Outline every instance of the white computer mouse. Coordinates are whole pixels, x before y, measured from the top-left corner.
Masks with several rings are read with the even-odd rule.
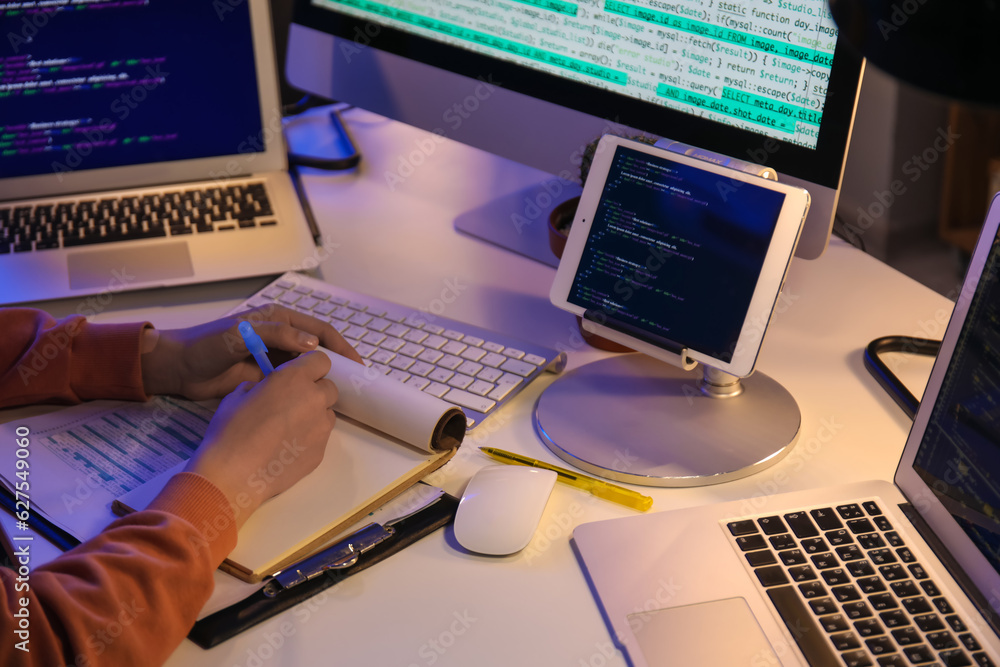
[[[517,465],[497,465],[482,468],[469,481],[459,505],[454,522],[454,536],[461,546],[473,552],[489,555],[506,555],[515,553],[528,545],[538,525],[557,477],[553,471]]]

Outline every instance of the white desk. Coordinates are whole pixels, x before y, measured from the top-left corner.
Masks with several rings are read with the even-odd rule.
[[[167,663],[174,666],[215,665],[485,666],[536,665],[594,666],[626,664],[616,651],[569,543],[573,527],[584,522],[630,515],[632,510],[593,498],[567,486],[557,484],[534,541],[521,554],[497,559],[463,553],[447,528],[299,606],[206,653],[186,640]],[[442,315],[503,331],[550,346],[568,348],[570,368],[604,354],[578,345],[574,317],[549,305],[547,295],[555,270],[453,231],[455,216],[528,185],[542,175],[461,145],[355,110],[344,115],[364,156],[360,171],[341,174],[307,173],[306,186],[330,249],[318,251],[322,279],[417,308],[444,308]],[[951,312],[951,302],[836,239],[820,260],[793,262],[781,306],[764,345],[758,367],[783,384],[797,398],[802,414],[801,436],[794,450],[779,464],[750,478],[717,486],[688,489],[646,489],[658,511],[716,501],[749,498],[824,484],[891,477],[909,427],[908,419],[863,368],[862,349],[872,338],[892,334],[940,336]],[[117,296],[95,320],[106,322],[148,319],[159,327],[184,326],[216,318],[268,281],[260,279]],[[476,450],[485,443],[558,463],[535,436],[530,419],[535,399],[551,378],[546,378],[472,433],[454,460],[428,480],[459,496],[472,472],[490,462]],[[930,363],[914,360],[901,369],[920,393]],[[76,312],[77,301],[42,304],[56,316]],[[414,166],[402,180],[386,178],[402,165]]]

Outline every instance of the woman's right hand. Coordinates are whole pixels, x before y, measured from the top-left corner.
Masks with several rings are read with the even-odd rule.
[[[236,513],[237,527],[241,526],[263,501],[285,490],[314,469],[322,460],[327,442],[335,423],[335,414],[331,409],[337,398],[337,387],[325,377],[330,368],[330,361],[323,353],[309,352],[283,364],[260,383],[244,382],[224,398],[210,423],[203,441],[184,470],[201,474],[223,491]]]

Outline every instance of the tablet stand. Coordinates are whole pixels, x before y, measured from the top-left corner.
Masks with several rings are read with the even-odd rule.
[[[772,378],[758,372],[743,379],[707,366],[700,375],[685,349],[666,340],[635,331],[619,322],[609,329],[588,312],[584,316],[585,328],[640,351],[654,351],[659,357],[672,359],[671,364],[641,353],[608,358],[576,368],[557,379],[540,395],[534,411],[535,429],[548,448],[565,461],[592,474],[617,481],[660,487],[687,487],[720,483],[745,477],[777,463],[790,452],[798,437],[801,419],[798,405],[790,393]],[[715,154],[676,142],[661,139],[657,147],[776,180],[774,169]]]
[[[587,364],[562,375],[542,393],[533,412],[536,429],[546,446],[562,459],[591,474],[618,481],[654,486],[677,487],[706,485],[738,479],[773,465],[789,453],[799,434],[800,414],[796,401],[779,383],[759,372],[742,379],[708,367],[687,371],[643,354],[627,354]]]

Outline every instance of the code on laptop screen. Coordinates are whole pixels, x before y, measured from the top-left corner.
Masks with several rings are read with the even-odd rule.
[[[994,241],[931,415],[921,444],[914,461],[914,468],[935,493],[996,569],[1000,570],[1000,427],[1000,245]]]
[[[258,141],[262,131],[248,3],[210,3],[202,0],[84,0],[70,3],[0,2],[4,38],[0,44],[0,178],[33,175],[245,153],[263,150]]]

